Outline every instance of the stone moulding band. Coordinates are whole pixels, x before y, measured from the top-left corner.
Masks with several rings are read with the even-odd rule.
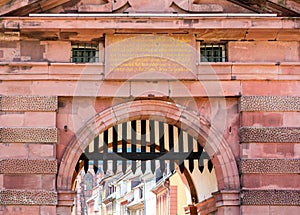
[[[285,206],[283,205],[299,206],[300,204],[300,190],[246,190],[242,191],[242,204],[245,205],[278,205]]]
[[[245,159],[241,161],[240,168],[242,173],[245,174],[249,173],[252,174],[258,174],[262,173],[267,174],[299,174],[300,172],[300,159]]]
[[[0,193],[0,205],[57,205],[57,193],[53,191],[35,190],[26,191],[24,190],[1,190]]]
[[[242,127],[239,132],[240,136],[240,142],[243,143],[299,143],[300,141],[300,128],[298,127],[282,127],[278,128],[272,127]]]
[[[0,128],[0,142],[5,143],[57,143],[57,128],[27,128],[17,127],[19,128],[11,127],[7,127],[3,128]]]
[[[240,111],[243,112],[265,111],[266,112],[289,111],[300,111],[300,97],[296,96],[242,96],[240,99]]]
[[[55,160],[29,160],[23,159],[25,160],[19,159],[6,159],[4,160],[0,160],[0,174],[56,174],[57,172],[57,161]]]
[[[0,111],[12,112],[19,111],[32,111],[49,112],[53,112],[57,111],[58,107],[58,97],[56,96],[1,96],[0,99]]]

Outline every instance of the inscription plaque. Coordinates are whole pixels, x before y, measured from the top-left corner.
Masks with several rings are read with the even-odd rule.
[[[105,65],[106,79],[168,79],[172,78],[175,79],[196,79],[196,62],[195,39],[192,35],[174,35],[170,36],[162,35],[154,35],[151,34],[147,35],[106,35],[105,54]]]

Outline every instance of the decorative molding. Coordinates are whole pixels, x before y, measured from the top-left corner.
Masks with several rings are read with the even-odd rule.
[[[19,143],[56,143],[57,141],[57,128],[32,128],[6,127],[4,128],[0,128],[0,142],[7,143],[12,143],[10,142]]]
[[[58,108],[58,100],[57,96],[1,96],[0,99],[0,110],[3,111],[36,111],[53,112],[57,110]]]
[[[300,97],[294,96],[242,96],[240,99],[240,111],[268,111],[272,112],[281,111],[300,111]]]
[[[247,160],[242,160],[240,166],[241,171],[243,174],[248,173],[258,173],[273,174],[299,174],[300,172],[300,159],[245,159]]]
[[[242,191],[242,204],[245,205],[288,205],[299,206],[300,204],[300,190],[246,190]]]
[[[243,143],[295,143],[299,143],[300,141],[300,129],[298,126],[297,128],[291,127],[282,127],[278,128],[272,127],[244,127],[240,128],[240,142]]]
[[[57,161],[55,160],[41,160],[11,159],[7,159],[5,160],[0,160],[0,174],[56,174],[57,172]]]
[[[22,190],[1,190],[0,193],[0,205],[57,205],[57,194],[56,192],[39,190],[32,190],[28,191]]]

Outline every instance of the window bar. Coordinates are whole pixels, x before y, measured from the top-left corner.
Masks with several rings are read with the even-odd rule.
[[[169,152],[173,153],[174,151],[174,126],[170,125],[168,125],[169,145]],[[171,172],[175,169],[174,162],[173,158],[172,160],[171,158],[169,161],[169,168]]]
[[[97,158],[97,156],[99,153],[99,134],[94,140],[94,151],[93,153],[97,155],[95,156],[93,156]],[[100,160],[96,159],[94,160],[93,161],[93,165],[94,173],[96,174],[98,171],[98,161]]]
[[[142,153],[146,152],[146,120],[141,120],[141,151]],[[146,161],[142,161],[141,163],[141,167],[142,173],[145,173],[146,169]]]
[[[122,153],[126,153],[127,151],[127,122],[123,122],[125,123],[122,123]],[[127,167],[127,162],[126,160],[122,160],[122,170],[124,174],[125,174]]]
[[[105,130],[103,136],[103,151],[104,155],[106,154],[108,153],[108,130]],[[105,155],[103,158],[103,171],[105,175],[106,173],[108,168],[107,161],[105,157]]]
[[[164,124],[163,122],[159,122],[159,149],[161,153],[165,151],[164,149],[165,147],[164,138],[165,140],[164,135]],[[160,160],[160,168],[162,175],[165,170],[165,162],[162,160]]]
[[[154,120],[149,120],[150,132],[150,153],[155,153],[155,124]],[[155,172],[155,167],[156,169],[155,161],[153,158],[151,161],[151,170],[154,175]]]
[[[116,126],[113,126],[113,153],[117,153],[118,151],[118,132],[117,134],[118,129],[118,125],[114,125]],[[119,161],[115,160],[117,161],[113,161],[113,173],[116,173],[117,171],[117,162]]]
[[[203,158],[201,156],[203,152],[203,148],[198,142],[197,145],[197,151],[199,155],[198,162],[198,167],[201,173],[202,173],[204,169]]]
[[[131,148],[132,153],[136,153],[136,134],[137,136],[136,131],[136,120],[132,121],[131,122]],[[132,160],[132,164],[131,168],[133,173],[135,174],[136,170],[136,161],[134,160]]]
[[[213,164],[210,158],[208,161],[208,169],[211,174],[213,168]]]
[[[188,152],[191,153],[193,152],[193,137],[189,135],[188,136]],[[189,168],[190,172],[193,172],[194,168],[194,160],[195,159],[191,158],[189,160]]]
[[[179,128],[178,129],[178,139],[179,151],[180,155],[182,153],[184,153],[183,142],[183,130]],[[180,172],[183,173],[184,169],[184,160],[179,160],[178,164],[179,163]]]

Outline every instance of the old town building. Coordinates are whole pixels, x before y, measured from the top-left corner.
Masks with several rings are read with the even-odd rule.
[[[153,174],[159,168],[163,173],[167,167],[172,172],[176,169],[185,188],[187,203],[184,208],[186,214],[216,214],[220,215],[257,214],[299,214],[300,204],[300,64],[300,4],[298,0],[89,0],[0,0],[0,177],[0,214],[48,214],[70,215],[74,209],[74,204],[78,196],[75,191],[78,174],[83,170],[87,171],[91,162],[94,172],[102,171],[116,173],[119,165],[122,174],[129,170],[146,172],[147,164]],[[164,188],[174,186],[166,179],[163,184],[158,184],[151,192],[164,196]],[[93,190],[88,190],[87,204],[92,205]],[[92,186],[101,186],[101,177]],[[98,176],[93,175],[83,176],[89,180]]]

